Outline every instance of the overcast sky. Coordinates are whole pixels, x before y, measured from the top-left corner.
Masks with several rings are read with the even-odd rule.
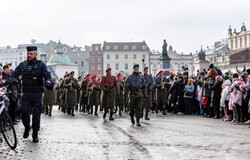
[[[173,46],[173,49],[186,54],[200,49],[200,45],[207,46],[212,46],[214,42],[227,37],[227,31],[229,24],[239,32],[243,20],[248,30],[250,25],[250,0],[0,0],[0,47],[10,45],[14,47],[21,43],[30,43],[30,40],[34,38],[38,42],[42,42],[46,43],[50,40],[58,41],[60,39],[64,43],[80,46],[89,45],[93,43],[103,43],[103,41],[141,41],[145,40],[151,49],[160,50],[164,39]]]

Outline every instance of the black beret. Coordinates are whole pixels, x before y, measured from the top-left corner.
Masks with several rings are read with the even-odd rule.
[[[247,73],[250,74],[250,67],[248,70],[247,68]]]
[[[27,52],[32,51],[37,51],[37,47],[35,46],[28,46],[26,47],[27,51]]]
[[[210,63],[209,68],[214,68],[214,66],[215,65],[211,64]]]
[[[138,67],[139,69],[139,64],[134,64],[133,68]]]

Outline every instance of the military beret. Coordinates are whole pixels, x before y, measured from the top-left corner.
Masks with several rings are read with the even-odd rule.
[[[106,72],[111,70],[111,68],[107,68],[106,71]]]
[[[78,79],[81,79],[83,77],[79,76],[78,75]]]
[[[26,47],[27,51],[28,52],[33,51],[37,51],[37,47],[35,46],[28,46]]]
[[[139,64],[134,64],[133,68],[138,67],[139,69]]]
[[[119,73],[118,72],[117,77],[122,75]]]
[[[74,74],[74,71],[71,71],[70,74]]]
[[[148,69],[148,67],[144,67],[144,70]]]

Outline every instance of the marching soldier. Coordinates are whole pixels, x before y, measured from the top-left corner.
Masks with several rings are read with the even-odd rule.
[[[111,68],[108,68],[106,71],[106,76],[103,76],[102,79],[101,83],[101,87],[103,91],[102,98],[102,106],[104,107],[104,111],[103,118],[105,119],[108,111],[109,109],[110,115],[109,120],[114,120],[113,116],[113,112],[115,103],[115,97],[116,81],[115,76],[111,75]]]
[[[117,89],[116,96],[116,107],[115,112],[116,114],[119,108],[119,115],[122,115],[123,105],[123,92],[124,82],[122,78],[120,72],[118,75],[117,73],[116,80],[116,85]]]
[[[156,88],[156,98],[157,104],[156,109],[156,113],[158,113],[158,109],[161,108],[162,108],[162,113],[163,115],[167,115],[166,111],[167,97],[166,83],[166,79],[163,75],[163,72],[164,71],[160,70],[157,75],[157,76],[155,80],[155,85],[154,85]]]
[[[152,75],[151,77],[148,73],[148,67],[144,67],[144,79],[146,83],[147,94],[147,98],[144,98],[143,104],[142,115],[143,113],[143,109],[145,109],[145,120],[150,120],[150,118],[148,116],[149,111],[152,105],[152,94],[153,80]]]
[[[58,107],[62,109],[61,110],[64,114],[66,111],[65,96],[66,91],[65,84],[66,79],[70,76],[69,75],[67,72],[64,76],[64,77],[59,85],[60,94],[59,101],[59,106],[61,107]]]
[[[70,74],[69,78],[65,80],[65,89],[66,87],[65,94],[65,105],[67,105],[67,110],[68,114],[72,114],[70,115],[74,116],[74,107],[76,106],[77,102],[77,90],[79,87],[77,80],[74,77],[74,72],[73,70]]]
[[[82,77],[80,76],[78,76],[78,80],[77,80],[79,87],[77,90],[77,103],[75,107],[76,107],[75,110],[78,111],[79,104],[80,100],[81,92],[80,88],[82,80]]]
[[[137,64],[135,64],[133,68],[134,70],[132,74],[127,78],[125,85],[125,93],[126,95],[129,91],[129,99],[130,97],[129,104],[131,120],[132,124],[135,124],[134,115],[136,118],[136,120],[137,126],[141,126],[140,121],[141,116],[141,112],[143,105],[143,101],[144,97],[147,97],[146,92],[146,84],[144,78],[139,73],[139,65]]]
[[[92,75],[92,79],[89,83],[88,87],[89,95],[88,100],[89,110],[88,114],[93,114],[93,106],[95,106],[95,111],[94,115],[97,116],[98,116],[97,110],[98,112],[98,106],[100,103],[100,85],[96,80],[96,75],[94,75],[93,77]]]
[[[81,110],[79,111],[83,111],[85,114],[88,103],[88,93],[89,93],[87,89],[90,75],[88,73],[84,78],[84,79],[81,84],[81,89],[80,87],[81,93],[80,104]]]
[[[56,89],[55,91],[56,84],[56,80],[53,78],[51,78],[51,80],[53,84],[53,88],[54,89],[50,90],[46,88],[45,87],[44,94],[43,102],[45,109],[45,115],[51,116],[52,108],[55,103],[56,99]]]

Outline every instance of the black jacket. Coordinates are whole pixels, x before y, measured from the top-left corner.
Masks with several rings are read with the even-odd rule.
[[[222,82],[217,82],[210,88],[213,92],[214,90],[212,105],[215,106],[219,106],[220,104],[220,102],[222,89],[221,85],[222,87]]]
[[[171,101],[176,100],[177,100],[178,93],[177,95],[178,91],[178,82],[173,82],[173,83],[170,88],[169,90],[169,94],[171,94],[171,98],[170,99]]]

